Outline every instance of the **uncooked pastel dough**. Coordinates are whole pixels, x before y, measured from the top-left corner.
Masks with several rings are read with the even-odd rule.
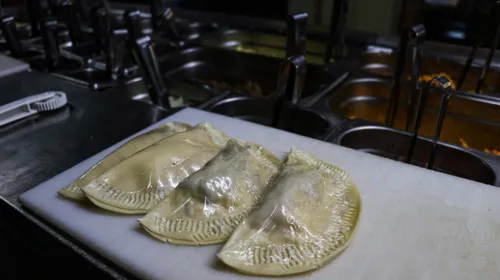
[[[238,226],[217,256],[226,264],[245,274],[273,276],[296,274],[316,269],[324,265],[344,250],[350,242],[355,230],[360,213],[361,203],[360,195],[346,172],[314,158],[302,152],[292,149],[283,168],[277,178],[274,186],[270,186],[270,191],[264,197],[261,204]]]
[[[270,152],[255,144],[234,139],[230,139],[223,150],[202,168],[183,181],[166,199],[161,202],[150,212],[140,220],[140,224],[153,236],[165,242],[184,245],[205,245],[225,242],[236,227],[257,204],[269,183],[278,172],[281,161]]]
[[[138,136],[127,142],[118,148],[88,170],[74,182],[68,186],[60,190],[58,193],[66,198],[81,201],[88,200],[81,190],[81,187],[85,186],[115,165],[139,151],[159,141],[176,133],[184,131],[192,127],[188,124],[177,122],[171,122],[163,125],[144,134]]]
[[[184,179],[201,168],[223,148],[229,138],[223,133],[208,123],[204,122],[186,131],[178,133],[162,140],[146,148],[121,162],[94,180],[82,189],[86,196],[96,205],[107,210],[127,214],[137,214],[146,213],[162,200]]]

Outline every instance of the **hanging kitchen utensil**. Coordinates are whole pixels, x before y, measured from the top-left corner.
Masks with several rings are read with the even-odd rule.
[[[288,16],[287,23],[288,32],[286,50],[286,58],[293,56],[298,56],[305,55],[306,53],[307,36],[306,32],[308,19],[308,13],[301,13]]]
[[[304,55],[295,56],[289,57],[282,62],[278,79],[278,83],[276,93],[276,99],[273,111],[272,126],[277,128],[284,113],[286,106],[290,106],[292,111],[289,115],[294,118],[296,114],[294,112],[299,102],[303,90],[307,68],[307,63]],[[290,123],[293,128],[294,122],[293,118]]]
[[[413,55],[412,60],[413,64],[412,69],[412,85],[418,85],[418,82],[420,73],[422,54],[421,46],[425,39],[425,27],[420,24],[412,27],[409,32],[405,31],[400,36],[399,47],[399,51],[396,64],[396,68],[394,74],[394,82],[391,93],[385,124],[390,127],[393,126],[397,115],[401,90],[401,85],[405,68],[407,47],[410,39],[414,40]],[[408,105],[413,105],[412,99],[415,99],[417,87],[410,92]],[[413,118],[410,113],[407,117],[407,130],[409,127],[409,118]]]
[[[152,42],[149,36],[143,36],[135,40],[132,51],[135,59],[142,73],[143,80],[150,96],[152,103],[163,108],[168,109],[172,107],[169,101],[168,93],[167,91],[162,77],[156,60],[156,56],[152,47]]]
[[[41,32],[45,55],[46,66],[49,71],[54,71],[59,63],[59,54],[60,56],[59,46],[57,40],[57,20],[51,17],[47,17],[40,22],[40,32]]]
[[[307,13],[298,13],[300,14],[289,15],[287,21],[288,31],[286,51],[286,57],[280,66],[277,89],[276,92],[276,102],[273,110],[272,125],[274,127],[278,127],[285,106],[290,102],[293,108],[297,105],[302,93],[307,65],[305,57],[306,53],[306,47],[307,41],[306,32],[308,16]]]
[[[166,8],[163,12],[161,16],[161,20],[160,23],[161,27],[160,29],[164,32],[166,37],[178,47],[182,46],[183,45],[183,41],[181,36],[177,28],[175,21],[175,15],[172,8]]]
[[[409,95],[409,102],[407,110],[406,130],[408,131],[414,119],[414,113],[416,109],[415,107],[417,103],[418,94],[420,87],[419,79],[421,74],[421,68],[423,53],[422,47],[421,47],[425,40],[426,29],[423,25],[420,24],[412,27],[409,36],[413,40],[414,44],[412,54],[412,62],[411,83]],[[398,99],[395,104],[396,104],[396,108],[392,117],[393,123],[397,113],[397,105],[400,101]]]
[[[414,123],[412,136],[406,158],[406,163],[410,163],[412,158],[418,136],[419,131],[426,105],[428,96],[432,86],[436,82],[439,86],[435,89],[441,93],[442,97],[435,129],[432,145],[429,154],[427,165],[427,169],[432,169],[434,164],[436,154],[436,150],[447,109],[448,101],[452,89],[450,80],[443,76],[437,76],[420,88],[420,95],[417,108],[417,115]]]
[[[106,51],[106,71],[109,76],[112,80],[116,80],[122,75],[123,67],[123,62],[126,52],[126,39],[128,33],[126,29],[122,28],[117,28],[109,31],[108,39],[109,39]]]
[[[389,106],[387,111],[385,124],[391,128],[394,124],[395,118],[397,113],[397,109],[400,95],[401,87],[401,77],[404,71],[406,62],[406,51],[409,39],[406,32],[402,32],[400,35],[399,45],[398,49],[399,51],[397,59],[396,66],[394,74],[394,83],[391,92]]]

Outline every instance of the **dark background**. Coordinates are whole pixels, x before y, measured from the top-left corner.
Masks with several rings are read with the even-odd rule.
[[[487,21],[487,16],[492,3],[497,2],[490,0],[460,0],[458,6],[452,7],[430,5],[424,0],[385,0],[375,5],[374,0],[351,0],[350,20],[355,23],[347,26],[361,29],[362,31],[386,33],[382,35],[399,35],[401,27],[421,23],[425,25],[427,30],[427,40],[466,45],[472,45],[477,41],[478,30],[488,30],[482,45],[489,47],[494,36],[495,26]],[[324,14],[331,14],[329,6],[333,0],[245,0],[164,0],[169,6],[178,8],[247,16],[266,19],[285,20],[287,15],[292,8],[290,2],[301,2],[300,6],[306,6],[310,3],[323,2],[320,6],[325,10],[319,20],[323,25],[327,25],[329,21]],[[387,16],[390,9],[395,10],[391,13],[396,19],[389,24],[393,25],[388,32],[376,30],[375,26]],[[24,5],[26,0],[1,0],[3,7]],[[117,2],[147,5],[150,1],[144,0],[122,0]],[[406,9],[401,13],[402,2],[407,2]],[[42,0],[59,2],[63,0]],[[314,16],[310,14],[312,23]],[[362,30],[364,27],[372,30]],[[500,14],[496,17],[500,19]]]
[[[285,19],[288,12],[288,0],[253,0],[249,1],[235,0],[165,0],[165,3],[172,7],[176,7],[186,9],[199,10],[223,13],[244,15],[269,19],[274,19],[281,20]],[[2,6],[6,7],[13,6],[24,5],[25,0],[1,0]],[[124,0],[115,2],[127,3],[148,4],[150,3],[148,1],[136,0]],[[49,1],[62,2],[58,0],[51,0]]]
[[[177,0],[179,8],[209,11],[223,13],[244,15],[269,19],[274,19],[281,20],[285,19],[288,12],[288,0],[256,0],[246,1],[208,0]]]

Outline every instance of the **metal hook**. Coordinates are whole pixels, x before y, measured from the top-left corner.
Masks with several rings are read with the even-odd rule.
[[[429,92],[433,83],[436,82],[439,84],[439,91],[443,94],[439,110],[438,117],[435,129],[435,132],[427,166],[428,169],[432,169],[434,163],[437,145],[446,113],[447,108],[448,100],[451,94],[451,83],[449,79],[443,76],[437,76],[427,83],[420,91],[420,96],[417,109],[418,110],[416,119],[414,123],[413,135],[412,136],[406,159],[406,163],[410,163],[411,161],[418,136],[418,134],[426,105]]]
[[[294,56],[306,55],[306,48],[307,40],[306,31],[308,19],[308,13],[300,13],[298,14],[290,15],[287,20],[288,38],[287,36],[286,55],[287,58]]]
[[[40,22],[40,30],[42,34],[42,39],[44,47],[46,63],[47,63],[47,69],[50,71],[54,71],[57,66],[58,66],[59,62],[60,54],[59,45],[57,41],[56,32],[57,24],[57,20],[51,17],[47,17]]]
[[[418,91],[420,87],[419,79],[421,72],[421,66],[422,62],[423,52],[421,45],[424,43],[425,39],[426,31],[425,27],[421,24],[412,27],[410,32],[409,37],[414,40],[414,44],[412,58],[412,62],[411,85],[409,95],[409,101],[407,113],[406,130],[408,131],[412,122],[414,118],[414,115],[416,103],[416,99],[418,95]],[[396,118],[394,114],[393,119]]]
[[[276,101],[273,112],[272,126],[277,128],[286,102],[291,102],[293,108],[298,104],[304,86],[307,67],[306,58],[302,55],[299,56],[290,57],[283,61],[280,68],[280,74],[278,80],[278,84],[276,92]]]
[[[109,40],[109,44],[107,45],[106,54],[107,61],[106,62],[106,71],[110,78],[114,80],[118,78],[122,73],[123,69],[123,59],[125,55],[126,51],[126,38],[128,34],[127,29],[122,28],[120,29],[110,29],[108,36]]]
[[[132,9],[126,10],[124,13],[124,19],[126,28],[128,32],[128,39],[129,43],[133,46],[135,45],[137,39],[143,35],[143,31],[141,25],[141,15],[139,10],[134,8]]]
[[[178,47],[182,46],[183,44],[182,38],[180,33],[178,30],[175,20],[175,16],[174,12],[172,8],[167,8],[162,12],[161,17],[161,19],[159,23],[159,24],[161,28],[160,29],[164,31],[168,39],[170,40]]]
[[[413,64],[412,69],[412,84],[414,87],[410,93],[409,100],[410,107],[414,106],[413,98],[414,100],[418,86],[422,56],[422,51],[421,46],[425,39],[426,30],[423,25],[419,24],[412,27],[409,33],[400,35],[399,52],[394,77],[394,83],[391,94],[386,120],[386,125],[392,127],[396,117],[399,103],[401,88],[401,78],[405,68],[406,58],[406,52],[409,40],[410,39],[414,40],[413,56],[412,61]],[[410,113],[407,117],[407,125],[406,129],[408,130],[410,121],[413,117]]]
[[[157,62],[156,56],[152,47],[152,41],[150,37],[146,36],[143,36],[135,39],[132,51],[135,59],[142,73],[143,78],[152,102],[156,105],[166,109],[170,109],[171,105],[168,100],[168,96],[169,94],[167,90]]]

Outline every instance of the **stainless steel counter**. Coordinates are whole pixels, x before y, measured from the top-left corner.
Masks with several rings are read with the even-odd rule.
[[[123,278],[120,274],[113,270],[111,264],[105,264],[98,256],[90,255],[88,250],[81,247],[73,240],[35,218],[25,211],[16,200],[19,194],[41,183],[134,133],[167,116],[167,113],[144,103],[130,100],[125,96],[119,96],[119,93],[99,93],[69,83],[50,75],[34,72],[22,72],[0,80],[2,91],[0,95],[0,105],[23,97],[49,90],[61,90],[67,93],[69,106],[54,112],[36,115],[7,126],[0,128],[0,260],[8,260],[0,265],[0,279],[7,279],[59,278],[86,279],[93,277],[100,279]],[[67,271],[73,271],[74,275],[66,275]]]
[[[29,65],[26,63],[21,61],[4,55],[0,55],[0,78],[3,77],[18,73],[23,71],[27,71],[29,69]]]

